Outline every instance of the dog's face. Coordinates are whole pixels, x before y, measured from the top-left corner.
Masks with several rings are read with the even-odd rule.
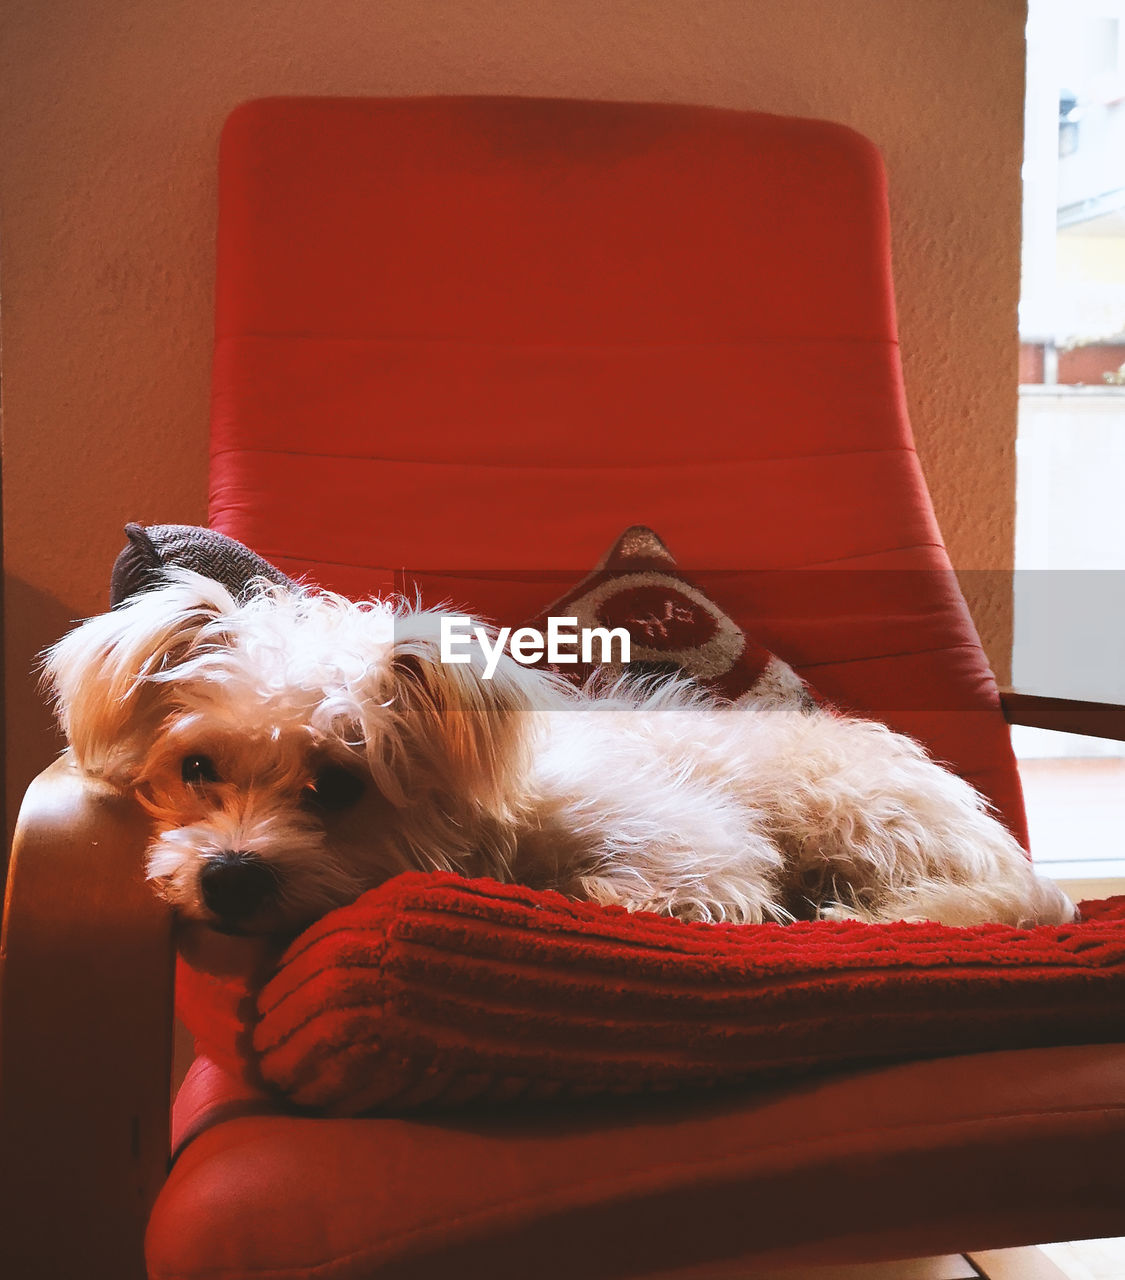
[[[218,583],[178,570],[165,584],[79,626],[50,651],[46,664],[64,730],[81,768],[135,794],[155,820],[146,871],[155,888],[181,915],[229,933],[288,934],[396,873],[410,868],[459,867],[470,857],[480,824],[502,822],[526,755],[527,717],[536,677],[507,659],[486,682],[479,652],[468,665],[440,663],[440,615],[373,602],[358,605],[325,593],[265,589],[240,605]]]

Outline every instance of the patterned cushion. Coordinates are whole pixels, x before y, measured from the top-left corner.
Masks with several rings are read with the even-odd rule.
[[[531,625],[543,629],[547,617],[576,617],[579,627],[625,628],[631,637],[630,672],[684,673],[732,700],[789,703],[812,707],[822,700],[788,664],[751,638],[695,583],[679,569],[664,541],[649,527],[635,524],[621,535],[591,573],[547,607]],[[583,678],[591,674],[591,666],[579,664],[561,669]],[[607,664],[616,675],[622,666]]]
[[[128,542],[116,558],[111,577],[110,602],[112,608],[133,595],[156,585],[164,569],[176,567],[191,569],[220,583],[237,598],[243,596],[254,581],[263,579],[281,586],[296,586],[290,578],[240,542],[224,534],[203,527],[173,524],[144,526],[130,522],[124,527]]]

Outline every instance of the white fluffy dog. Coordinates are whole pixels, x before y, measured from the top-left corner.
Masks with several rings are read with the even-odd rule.
[[[330,594],[263,587],[242,604],[212,580],[180,569],[162,585],[78,627],[51,650],[46,661],[62,723],[80,768],[136,795],[155,820],[146,872],[159,893],[183,916],[227,933],[285,934],[406,869],[450,869],[695,920],[754,922],[823,916],[868,920],[929,919],[962,926],[991,921],[1023,925],[1069,921],[1075,911],[1061,890],[1036,876],[1020,847],[970,786],[930,760],[918,744],[875,723],[821,711],[719,704],[682,683],[621,683],[600,697],[505,658],[490,681],[479,650],[468,666],[440,662],[438,613],[375,601],[357,604]]]

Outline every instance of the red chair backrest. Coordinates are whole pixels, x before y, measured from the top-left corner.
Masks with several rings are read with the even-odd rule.
[[[748,632],[797,664],[827,696],[913,734],[987,793],[1023,837],[1023,802],[994,682],[946,556],[911,441],[898,360],[883,169],[875,145],[840,125],[696,107],[508,98],[276,99],[244,104],[229,119],[222,139],[210,521],[287,569],[354,596],[419,585],[430,602],[448,599],[509,625],[531,617],[592,565],[628,524],[648,523]]]

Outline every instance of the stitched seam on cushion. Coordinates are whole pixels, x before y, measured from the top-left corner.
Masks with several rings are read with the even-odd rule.
[[[801,569],[814,570],[830,565],[841,564],[872,556],[926,549],[946,549],[944,543],[937,541],[927,541],[905,545],[898,545],[821,560],[800,567]],[[936,572],[953,575],[955,571],[951,567],[941,566],[923,566],[918,568],[908,567],[889,567],[885,569],[872,569],[867,572],[905,573],[910,572],[931,573]]]
[[[947,1134],[956,1130],[984,1128],[992,1123],[1026,1119],[1083,1116],[1125,1117],[1125,1105],[1098,1105],[1046,1111],[1023,1110],[949,1122],[931,1122],[923,1126],[905,1123],[844,1131],[818,1143],[827,1148],[841,1140],[862,1135],[906,1133],[910,1132]],[[398,1234],[384,1237],[379,1250],[374,1256],[390,1262],[385,1256],[386,1249],[426,1235],[436,1226],[450,1224],[471,1226],[528,1206],[539,1205],[541,1209],[556,1213],[572,1206],[572,1201],[559,1202],[560,1192],[504,1200],[503,1206],[491,1206],[461,1215],[436,1218]],[[739,1152],[718,1159],[680,1160],[646,1168],[645,1174],[624,1178],[617,1174],[596,1182],[582,1182],[582,1189],[590,1194],[589,1204],[604,1198],[604,1190],[627,1188],[643,1194],[648,1180],[656,1173],[662,1176],[677,1170],[689,1171],[701,1167],[718,1172],[737,1165],[744,1158]],[[369,1247],[335,1258],[283,1269],[255,1270],[254,1274],[262,1280],[285,1280],[292,1276],[319,1272],[329,1277],[334,1269],[373,1255]],[[191,1276],[220,1278],[246,1274],[246,1268],[196,1270]],[[791,1140],[777,1142],[756,1149],[755,1156],[794,1150]],[[174,1274],[157,1272],[152,1280],[161,1280]],[[816,1150],[816,1140],[803,1146],[803,1150]],[[592,1194],[600,1188],[602,1195]]]
[[[944,545],[937,542],[925,542],[854,553],[848,556],[806,564],[767,569],[719,569],[714,572],[735,574],[744,573],[766,573],[789,574],[819,570],[830,564],[840,564],[867,557],[932,548],[944,549]],[[534,576],[511,580],[499,576],[507,573],[533,575],[536,570],[499,568],[493,571],[494,576],[480,577],[473,571],[444,569],[411,569],[411,573],[441,572],[443,576],[453,577],[469,582],[514,582],[518,585],[537,585]],[[389,566],[384,566],[299,555],[289,551],[264,549],[259,553],[269,560],[275,557],[298,561],[306,564],[371,570],[398,573]],[[903,568],[871,569],[866,572],[908,573],[912,572],[952,574],[953,569],[921,567],[917,569]],[[573,569],[544,569],[544,573],[560,575],[560,585],[570,585],[570,578],[561,575],[587,575],[589,570]],[[680,566],[681,570],[690,574],[693,569]]]
[[[234,330],[216,335],[215,345],[240,341],[341,343],[372,346],[456,346],[508,350],[629,349],[708,348],[761,346],[768,347],[792,343],[802,345],[847,345],[899,348],[899,337],[872,335],[803,335],[783,336],[769,335],[723,338],[718,337],[651,339],[615,339],[603,338],[547,340],[524,342],[509,338],[481,339],[448,335],[377,335],[363,336],[350,334],[243,331]]]
[[[725,573],[797,573],[812,572],[830,564],[841,564],[852,559],[862,559],[867,556],[884,556],[892,552],[909,552],[930,547],[945,549],[941,543],[914,543],[906,547],[884,547],[872,552],[857,552],[852,556],[844,556],[836,561],[819,561],[813,564],[792,564],[784,568],[766,568],[762,570],[735,568],[723,568],[712,572]],[[442,577],[456,577],[459,581],[474,582],[514,582],[518,586],[538,586],[540,581],[533,576],[511,578],[499,576],[505,573],[523,573],[533,575],[540,571],[527,568],[497,568],[487,577],[479,577],[479,571],[426,568],[412,568],[411,573],[442,573]],[[317,556],[300,556],[295,552],[265,548],[259,554],[267,559],[275,557],[310,564],[327,564],[339,568],[363,568],[390,573],[402,572],[384,564],[369,564],[352,561],[335,561]],[[541,572],[559,575],[559,586],[571,585],[571,578],[562,575],[584,576],[591,571],[578,568],[546,568]],[[863,572],[878,573],[953,573],[943,567],[933,571],[928,568],[875,568]],[[692,573],[691,566],[681,572]]]
[[[301,555],[286,551],[265,549],[260,554],[267,559],[277,558],[300,562],[304,564],[372,570],[397,576],[402,573],[421,574],[439,573],[444,577],[456,578],[460,581],[536,587],[543,585],[541,574],[558,575],[559,582],[545,585],[569,586],[573,584],[574,575],[587,575],[590,570],[572,569],[549,569],[539,570],[498,568],[490,572],[489,576],[478,576],[478,571],[424,568],[405,570],[401,568],[395,569],[388,565],[381,565],[333,560]],[[512,578],[505,576],[510,574],[526,576]]]
[[[391,458],[362,454],[329,453],[291,449],[273,449],[252,445],[213,449],[209,455],[212,460],[232,454],[243,454],[367,462],[396,466],[446,467],[452,469],[560,472],[571,471],[577,474],[596,472],[682,470],[704,470],[710,468],[726,468],[739,464],[757,466],[822,459],[835,459],[871,455],[916,455],[916,448],[903,446],[782,455],[757,459],[721,458],[696,463],[681,461],[638,463],[634,461],[593,466],[559,466],[558,462],[529,463],[489,462],[458,462],[417,458]]]
[[[302,564],[361,569],[365,569],[397,576],[402,571],[393,569],[388,566],[382,566],[302,556],[283,551],[266,549],[260,553],[266,560],[283,559],[298,561]]]
[[[261,554],[267,559],[277,558],[298,561],[305,564],[372,570],[391,574],[396,577],[403,573],[418,574],[440,573],[444,577],[455,578],[459,581],[478,583],[498,583],[502,585],[524,585],[533,587],[542,585],[541,580],[534,576],[513,579],[500,575],[513,574],[534,575],[540,571],[523,569],[496,569],[491,576],[483,577],[470,570],[430,569],[394,569],[390,567],[301,556],[287,552],[266,550]],[[558,584],[545,584],[563,587],[573,585],[573,575],[586,575],[590,570],[559,570],[545,569],[542,573],[561,575]]]
[[[888,653],[880,653],[851,658],[826,659],[810,663],[801,663],[799,669],[803,671],[865,662],[891,660],[897,658],[919,656],[944,653],[960,649],[979,650],[979,645],[970,640],[924,649],[899,651]],[[990,705],[985,709],[992,709]]]

